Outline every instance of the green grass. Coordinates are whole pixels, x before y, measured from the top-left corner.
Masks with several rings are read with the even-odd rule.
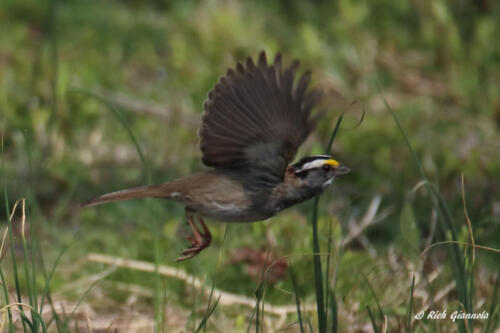
[[[296,302],[297,312],[298,322],[300,330],[300,333],[304,333],[304,326],[301,311],[300,297],[296,281],[296,277],[294,272],[292,268],[290,271],[290,275],[291,279]]]
[[[163,316],[161,308],[162,301],[161,298],[162,293],[161,278],[158,269],[161,260],[160,251],[160,246],[159,229],[157,221],[154,217],[151,221],[151,232],[153,240],[154,253],[155,273],[155,295],[154,299],[155,319],[155,329],[161,331],[163,330]],[[147,184],[152,184],[151,173],[151,168],[138,142],[122,112],[115,106],[103,97],[91,92],[80,90],[75,90],[72,92],[80,93],[96,99],[108,108],[115,116],[127,133],[136,150],[139,157],[142,163],[143,170]],[[148,207],[149,211],[153,207],[150,200],[148,200]]]
[[[327,284],[325,288],[323,284],[323,277],[325,273],[322,268],[320,245],[318,230],[318,214],[319,196],[313,199],[312,231],[313,243],[313,248],[314,282],[316,294],[317,315],[319,332],[323,333],[326,332],[328,319],[327,315],[328,311],[328,301],[325,305],[325,294],[327,299],[330,295],[329,291],[328,276],[326,280]],[[333,130],[325,150],[325,154],[330,154],[331,152],[332,146],[340,127],[344,114],[345,110],[339,117]],[[326,275],[327,277],[330,273],[329,266],[330,246],[328,246],[329,251],[328,251]],[[324,291],[326,288],[326,295]]]
[[[459,301],[464,308],[466,312],[473,312],[472,301],[473,296],[471,291],[473,286],[473,276],[470,272],[466,272],[466,263],[461,251],[456,243],[458,241],[457,237],[457,233],[454,226],[454,220],[446,203],[441,194],[432,183],[430,183],[421,163],[414,150],[397,116],[392,110],[384,98],[384,103],[391,114],[401,134],[402,135],[421,176],[424,182],[426,188],[431,198],[432,204],[434,209],[437,213],[440,223],[441,237],[446,237],[446,235],[451,235],[451,239],[450,248],[447,252],[450,259],[452,270],[454,274]],[[466,327],[471,327],[471,320],[468,325],[459,321],[459,332],[465,332]],[[468,274],[470,279],[470,285],[467,284]]]
[[[413,301],[415,282],[415,275],[413,275],[411,285],[410,294],[408,303],[408,307],[407,314],[408,314],[406,326],[406,332],[411,332],[411,323],[413,311]]]

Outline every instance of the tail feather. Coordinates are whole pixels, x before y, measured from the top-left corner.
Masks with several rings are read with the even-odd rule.
[[[80,205],[83,207],[89,207],[107,203],[126,200],[149,197],[169,197],[171,191],[166,184],[146,186],[122,190],[102,195],[84,202]]]

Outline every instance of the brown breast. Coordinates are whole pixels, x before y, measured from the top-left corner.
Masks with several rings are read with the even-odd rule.
[[[231,177],[223,173],[215,171],[200,172],[167,184],[172,188],[170,197],[183,203],[187,209],[204,217],[226,222],[250,222],[262,220],[270,216],[269,212],[261,210],[253,205],[248,193],[244,189],[243,185],[238,181],[237,177]]]

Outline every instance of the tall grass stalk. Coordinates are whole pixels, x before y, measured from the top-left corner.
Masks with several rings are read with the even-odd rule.
[[[58,332],[62,332],[63,323],[56,311],[50,294],[50,284],[52,277],[59,262],[63,255],[69,247],[69,244],[61,250],[53,265],[49,274],[47,274],[41,249],[38,240],[36,241],[37,246],[36,247],[38,251],[41,269],[45,280],[44,292],[42,294],[42,298],[40,304],[39,314],[42,315],[45,302],[45,297],[52,309],[53,315],[49,322],[46,326],[50,326],[51,322],[55,321],[58,328]]]
[[[195,331],[195,333],[201,332],[205,333],[208,320],[213,313],[217,306],[220,300],[221,296],[220,294],[216,301],[212,304],[213,294],[215,287],[215,280],[212,284],[212,285],[208,301],[207,308],[199,325]]]
[[[44,301],[49,298],[49,289],[50,279],[60,258],[60,256],[56,261],[49,277],[45,276],[46,287],[43,293],[40,302],[38,300],[39,294],[36,281],[37,269],[35,253],[38,253],[41,261],[42,256],[39,247],[35,246],[38,244],[37,233],[33,222],[34,218],[27,218],[27,202],[24,198],[17,200],[11,210],[8,203],[7,182],[4,180],[4,194],[8,224],[7,233],[9,236],[9,246],[12,257],[12,263],[15,286],[17,298],[17,302],[10,303],[7,286],[4,276],[4,272],[0,268],[0,272],[6,304],[4,308],[8,313],[9,327],[9,332],[13,332],[15,328],[12,315],[10,308],[15,306],[20,316],[24,332],[47,332],[47,325],[42,317]],[[14,216],[20,216],[20,231],[22,250],[22,264],[16,260],[15,253],[15,240],[13,234],[13,226]],[[24,274],[25,288],[29,304],[22,303],[21,294],[22,290],[18,275],[20,268]],[[31,175],[32,169],[30,145],[27,143],[26,147]],[[5,180],[5,171],[3,155],[3,138],[2,140],[2,175]],[[31,319],[26,316],[24,308],[29,308]],[[29,242],[27,238],[26,225],[29,225]],[[29,137],[25,135],[25,139],[29,141]],[[58,317],[54,311],[53,317]],[[2,241],[2,248],[6,245]],[[42,271],[44,271],[42,262]]]
[[[0,266],[0,277],[2,285],[2,290],[4,294],[5,302],[6,305],[10,304],[8,292],[7,288],[6,283],[1,265]],[[9,333],[10,333],[14,332],[14,330],[12,314],[10,307],[7,307],[8,318],[9,322]],[[6,323],[2,322],[2,326]],[[1,313],[3,320],[3,313]]]
[[[314,280],[316,296],[317,315],[318,321],[318,328],[320,333],[325,333],[326,329],[327,319],[325,311],[323,285],[323,274],[320,253],[319,239],[318,232],[318,213],[319,199],[317,196],[314,200],[313,207],[312,225],[313,231],[313,250]]]
[[[47,122],[49,131],[56,122],[58,111],[58,104],[59,106],[57,88],[58,84],[59,66],[58,40],[57,29],[57,22],[58,4],[59,0],[50,0],[49,4],[48,13],[45,24],[45,29],[48,36],[51,73],[50,83],[51,93],[51,107],[49,121]]]
[[[255,333],[257,333],[261,332],[262,325],[261,322],[262,311],[261,310],[261,304],[263,301],[265,291],[264,284],[264,280],[262,280],[259,284],[255,293],[256,297],[255,314]]]
[[[34,252],[35,244],[37,240],[38,232],[38,228],[36,227],[34,218],[28,218],[30,234],[29,254],[31,261],[31,280],[28,280],[28,284],[31,285],[32,302],[31,305],[36,313],[38,311],[38,292],[36,280],[37,272],[35,263],[36,263]],[[26,197],[30,199],[29,203],[35,201],[32,188],[33,172],[32,153],[31,144],[33,141],[30,132],[26,131],[24,132],[25,144],[25,148],[28,159],[28,165],[30,184],[26,193]],[[25,237],[24,228],[22,233],[24,250],[25,254],[28,253]],[[25,256],[25,261],[27,266],[26,254]],[[41,325],[44,325],[43,319]],[[26,203],[25,199],[22,203]],[[40,316],[43,312],[39,312]],[[32,313],[32,318],[35,317]],[[23,215],[24,213],[24,206],[23,208]]]
[[[366,305],[367,310],[372,326],[374,333],[379,333],[379,329],[376,323],[376,321],[371,310],[369,305]]]
[[[440,192],[429,180],[413,148],[407,135],[400,122],[398,117],[389,105],[384,97],[382,96],[383,101],[387,110],[391,115],[398,129],[402,136],[416,166],[426,188],[431,198],[431,202],[440,222],[439,227],[442,237],[451,237],[452,242],[446,249],[451,262],[451,267],[455,278],[457,295],[459,300],[463,306],[465,311],[469,313],[473,311],[472,303],[473,295],[472,267],[466,270],[466,263],[463,255],[457,243],[458,241],[457,233],[454,226],[454,220],[449,208]],[[457,321],[458,325],[458,330],[462,333],[467,331],[466,326],[472,332],[473,329],[472,320],[465,324],[465,319]]]
[[[247,327],[246,333],[250,333],[250,331],[252,324],[253,323],[256,311],[254,311],[256,310],[252,311],[252,313],[248,322],[248,326]]]
[[[407,313],[407,321],[406,328],[405,332],[411,332],[411,322],[413,307],[413,297],[415,282],[415,275],[413,275],[412,280],[410,292],[409,303]]]
[[[300,300],[298,287],[297,285],[295,273],[291,267],[290,268],[290,274],[292,285],[294,292],[296,304],[298,320],[299,323],[300,333],[304,333],[304,330],[302,316],[300,306]]]
[[[313,242],[313,255],[314,277],[314,283],[315,287],[318,325],[319,333],[325,333],[327,328],[327,317],[325,305],[325,299],[323,283],[323,273],[321,260],[318,227],[318,212],[320,196],[315,196],[313,204],[312,226]],[[340,127],[345,110],[339,117],[335,127],[331,135],[324,154],[329,154],[335,138]]]
[[[22,318],[23,329],[26,331],[26,325],[24,313],[24,310],[21,304],[22,303],[21,294],[18,271],[18,266],[16,261],[15,252],[14,238],[13,234],[11,216],[8,197],[7,188],[7,181],[5,169],[4,147],[3,134],[2,130],[1,139],[2,163],[2,175],[4,186],[3,190],[4,196],[4,200],[6,216],[7,221],[8,225],[7,226],[9,241],[9,245],[11,257],[14,276],[14,280],[16,292],[18,306],[17,307]],[[9,317],[11,320],[12,318],[10,315]]]
[[[39,249],[40,260],[42,268],[42,271],[44,275],[45,281],[44,291],[43,291],[41,300],[40,305],[39,313],[42,315],[45,302],[45,298],[49,299],[50,295],[50,289],[49,289],[52,278],[56,268],[58,265],[63,255],[69,247],[69,245],[67,245],[60,251],[58,256],[55,261],[48,275],[46,271],[43,262],[43,258],[41,254],[41,251]]]
[[[385,316],[382,309],[380,305],[380,303],[373,287],[365,274],[362,273],[362,275],[366,282],[373,297],[377,306],[379,316],[382,321],[384,317]]]
[[[135,148],[142,163],[145,177],[148,184],[152,184],[151,169],[150,164],[145,157],[141,148],[133,132],[120,109],[118,108],[111,102],[99,95],[92,92],[80,89],[72,89],[68,92],[79,93],[94,98],[111,111],[126,131]],[[160,234],[157,220],[155,218],[151,218],[151,228],[153,240],[155,273],[155,292],[154,296],[155,320],[156,331],[162,331],[163,323],[163,313],[161,296],[162,294],[162,289],[161,276],[159,273],[160,259]],[[147,200],[149,204],[151,201]]]
[[[500,305],[498,302],[498,292],[500,288],[500,268],[498,268],[495,281],[494,289],[492,295],[491,302],[488,313],[490,314],[487,324],[483,331],[483,332],[488,333],[492,333],[497,327],[497,323],[500,318]]]
[[[330,314],[331,318],[329,318],[331,322],[330,328],[330,332],[334,333],[338,332],[338,310],[335,292],[333,289],[330,294],[329,296],[328,294],[329,303],[328,301],[329,305]]]
[[[332,321],[332,326],[331,332],[336,332],[337,328],[337,318],[338,320],[335,293],[331,289],[331,284],[330,280],[331,272],[331,267],[333,239],[333,234],[332,236],[333,228],[333,221],[332,219],[329,225],[328,239],[328,243],[327,250],[328,248],[326,263],[326,283],[325,281],[326,291],[325,295],[326,299],[326,305],[325,307],[326,311],[330,310],[331,318],[327,316],[327,327],[330,318]],[[331,302],[336,303],[331,305]]]
[[[21,203],[21,215],[22,213],[21,222],[21,236],[23,248],[23,254],[24,262],[23,264],[25,277],[30,308],[31,313],[32,323],[37,332],[39,324],[36,315],[37,314],[38,301],[36,297],[35,274],[34,265],[31,265],[31,270],[28,258],[28,252],[29,254],[25,233],[25,225],[26,221],[25,208],[25,200],[24,198],[17,201]],[[33,257],[31,259],[33,264],[34,262]],[[16,212],[13,210],[12,215]]]

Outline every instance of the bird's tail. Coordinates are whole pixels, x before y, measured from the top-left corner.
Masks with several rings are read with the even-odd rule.
[[[146,186],[122,190],[102,195],[84,202],[81,204],[82,208],[94,206],[106,203],[133,199],[149,197],[155,197],[157,198],[162,197],[167,198],[171,196],[172,192],[171,186],[169,186],[169,182],[165,184]]]

